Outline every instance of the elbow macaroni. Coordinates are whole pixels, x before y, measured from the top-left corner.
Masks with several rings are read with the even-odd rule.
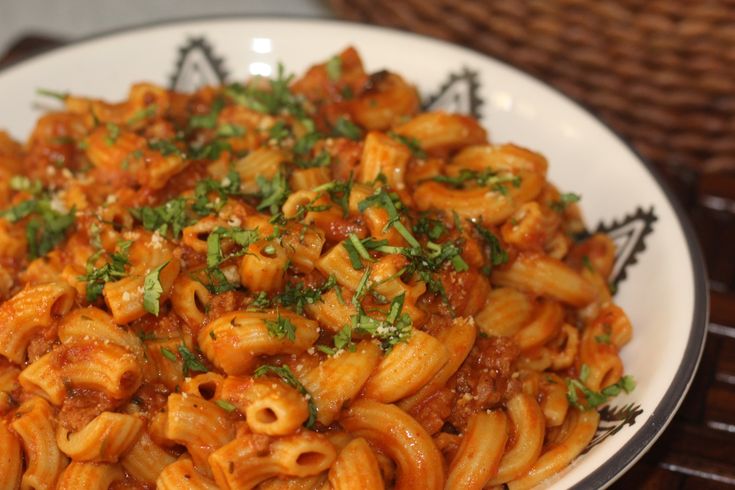
[[[629,317],[614,303],[608,285],[616,252],[611,238],[598,233],[580,241],[569,233],[582,227],[578,209],[548,181],[545,157],[512,144],[492,144],[478,121],[462,115],[421,111],[416,88],[393,72],[367,73],[352,47],[291,83],[257,80],[183,94],[139,83],[119,105],[67,95],[65,111],[41,117],[25,150],[18,144],[0,163],[0,455],[0,490],[140,487],[164,489],[412,489],[530,488],[565,469],[593,438],[599,418],[590,394],[626,385],[620,351],[633,335]],[[64,155],[62,172],[48,155]]]

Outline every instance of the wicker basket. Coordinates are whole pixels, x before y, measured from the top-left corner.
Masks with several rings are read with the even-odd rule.
[[[735,0],[451,0],[329,0],[336,13],[346,19],[373,23],[426,34],[471,47],[514,65],[550,83],[593,111],[663,172],[693,216],[707,254],[712,280],[723,291],[735,292],[735,190]]]

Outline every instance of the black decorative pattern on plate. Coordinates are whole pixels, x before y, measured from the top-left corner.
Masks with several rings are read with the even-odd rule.
[[[483,102],[479,94],[480,87],[479,76],[477,71],[464,67],[459,73],[450,73],[447,81],[433,94],[428,96],[422,105],[422,110],[435,110],[440,109],[450,112],[460,113],[470,115],[478,119],[482,119],[481,108]]]
[[[184,92],[192,92],[205,85],[220,85],[226,83],[228,74],[221,57],[216,56],[210,43],[203,37],[193,37],[188,39],[184,45],[180,47],[174,71],[170,78],[169,89]]]
[[[627,425],[634,425],[638,416],[644,412],[639,404],[630,403],[621,407],[615,407],[605,406],[599,411],[600,415],[600,421],[594,437],[582,453],[583,454],[587,452],[602,442],[609,437],[616,434]]]
[[[627,269],[638,262],[638,257],[646,248],[645,240],[653,231],[653,225],[658,219],[653,207],[647,210],[639,207],[633,214],[629,214],[620,220],[614,220],[609,225],[601,221],[597,226],[596,231],[608,234],[615,243],[617,250],[614,264],[610,279],[611,284],[615,290],[627,276]]]
[[[617,245],[617,251],[610,282],[615,289],[626,278],[628,268],[637,263],[639,255],[646,249],[645,240],[653,231],[653,225],[658,219],[652,206],[648,211],[638,207],[636,211],[610,223],[600,222],[594,231],[607,233]],[[203,37],[191,38],[180,48],[175,68],[170,80],[170,88],[177,91],[192,92],[205,85],[216,85],[226,83],[228,75],[222,59],[216,56],[209,42]],[[460,72],[450,73],[447,79],[436,92],[428,96],[422,104],[422,110],[442,110],[470,115],[478,119],[482,118],[481,109],[483,102],[480,93],[479,75],[477,71],[464,67]],[[600,409],[600,421],[595,435],[583,452],[583,454],[629,425],[635,425],[637,417],[644,412],[639,404],[631,403],[620,407],[606,406]]]

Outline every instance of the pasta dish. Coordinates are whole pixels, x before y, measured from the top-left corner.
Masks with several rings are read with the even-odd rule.
[[[117,103],[42,90],[56,108],[43,114],[23,146],[0,131],[0,489],[282,489],[435,489],[530,488],[560,472],[584,451],[596,433],[600,407],[636,384],[625,372],[618,352],[632,337],[630,321],[612,299],[609,278],[616,252],[610,237],[586,231],[574,192],[561,192],[547,180],[547,159],[518,145],[493,142],[478,121],[464,115],[422,111],[417,89],[393,71],[366,72],[356,50],[349,48],[295,78],[279,67],[275,76],[180,94],[146,82],[133,85],[126,100]]]

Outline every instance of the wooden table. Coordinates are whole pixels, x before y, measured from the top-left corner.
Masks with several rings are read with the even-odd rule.
[[[723,489],[735,487],[735,295],[722,285],[721,277],[732,277],[735,266],[735,245],[723,248],[721,243],[735,244],[735,227],[722,224],[732,225],[732,217],[735,213],[735,178],[699,179],[697,192],[694,196],[673,176],[667,176],[682,201],[690,212],[705,252],[713,284],[711,292],[711,321],[706,346],[698,373],[686,399],[671,424],[649,452],[625,475],[613,485],[613,489]],[[0,59],[0,66],[25,58],[41,50],[61,45],[59,40],[36,36],[31,36],[18,40]]]

